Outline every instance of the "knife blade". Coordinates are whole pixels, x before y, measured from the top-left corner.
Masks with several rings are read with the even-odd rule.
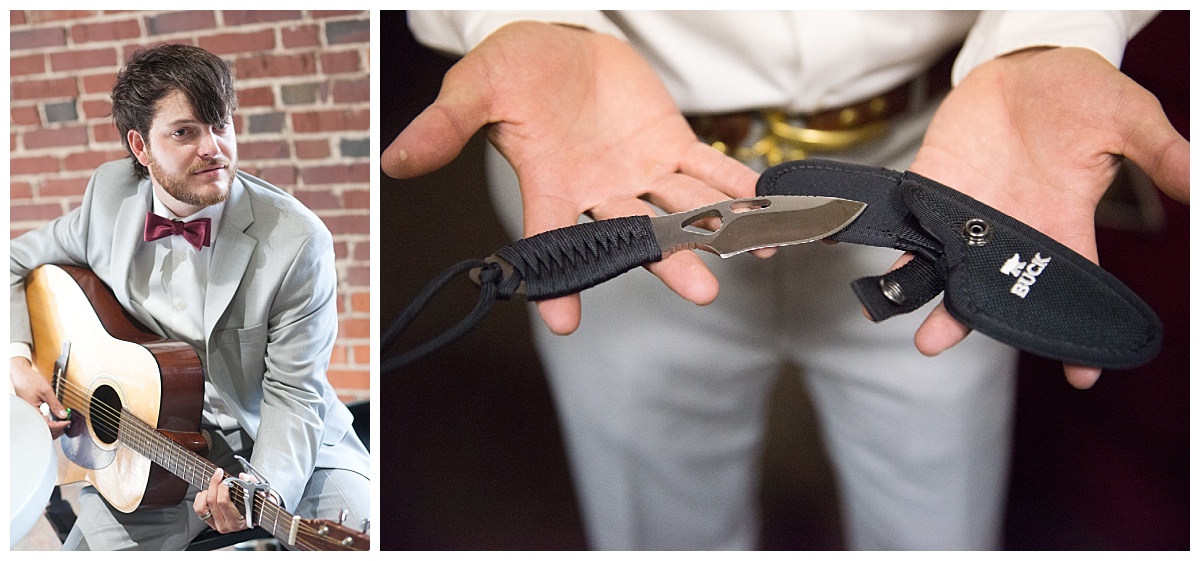
[[[687,211],[655,217],[634,216],[588,222],[549,231],[514,242],[483,261],[497,265],[500,271],[501,299],[522,293],[530,301],[559,297],[582,291],[637,267],[657,262],[678,251],[696,249],[712,252],[724,258],[757,249],[806,243],[830,236],[853,222],[867,206],[862,202],[825,196],[765,196],[724,201]],[[480,284],[483,267],[476,267],[469,272],[471,279]]]

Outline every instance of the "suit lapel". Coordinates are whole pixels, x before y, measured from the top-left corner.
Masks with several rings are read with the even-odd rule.
[[[254,221],[251,199],[244,184],[239,177],[234,182],[225,208],[217,238],[212,247],[214,252],[209,267],[209,283],[206,291],[204,317],[204,329],[206,341],[212,334],[216,323],[225,312],[237,291],[250,259],[258,241],[245,233]]]
[[[137,196],[129,198],[121,205],[114,223],[111,252],[113,264],[130,263],[128,273],[123,275],[125,282],[109,282],[118,301],[123,303],[127,309],[143,310],[140,302],[132,302],[130,295],[130,286],[139,281],[144,286],[146,279],[137,277],[148,274],[149,264],[134,262],[134,255],[142,240],[146,213],[151,209],[152,191],[152,183],[148,179],[138,182]],[[142,312],[140,316],[147,316]]]

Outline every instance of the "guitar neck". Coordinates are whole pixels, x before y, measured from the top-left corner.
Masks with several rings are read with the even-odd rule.
[[[164,435],[126,410],[122,408],[118,436],[122,444],[132,449],[191,485],[205,490],[218,468],[215,464]],[[299,517],[291,514],[260,493],[254,493],[251,519],[253,525],[262,527],[278,539],[290,546],[294,545],[301,521]],[[245,491],[241,486],[229,486],[231,500],[241,515],[246,515],[245,502]]]

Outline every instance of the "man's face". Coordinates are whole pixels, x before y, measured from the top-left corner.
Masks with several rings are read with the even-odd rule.
[[[219,203],[226,199],[236,172],[237,158],[235,131],[230,120],[215,126],[199,121],[183,92],[176,90],[159,100],[142,152],[135,150],[138,160],[149,169],[153,182],[190,209],[171,209],[178,214],[186,215],[207,206]]]

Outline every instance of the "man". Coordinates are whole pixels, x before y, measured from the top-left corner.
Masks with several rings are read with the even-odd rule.
[[[784,109],[792,126],[811,127],[819,115],[872,106],[901,88],[911,102],[929,90],[916,81],[941,53],[965,40],[954,69],[955,88],[939,106],[937,99],[887,117],[888,135],[847,149],[812,155],[913,171],[952,186],[1028,223],[1095,261],[1093,212],[1122,155],[1143,166],[1164,192],[1188,200],[1188,144],[1170,127],[1153,97],[1115,69],[1125,42],[1149,19],[1150,13],[974,13],[564,12],[531,13],[410,13],[414,34],[428,45],[465,55],[447,74],[437,101],[404,130],[383,154],[383,171],[398,178],[419,175],[447,163],[475,131],[488,124],[490,176],[496,205],[510,230],[524,237],[589,218],[682,211],[730,197],[753,196],[756,173],[698,141],[683,114],[698,122],[751,109]],[[690,309],[638,274],[619,277],[581,295],[588,312],[583,324],[580,295],[537,303],[543,323],[534,334],[560,410],[589,539],[594,547],[609,549],[745,549],[754,547],[758,531],[753,501],[767,390],[784,360],[801,365],[836,469],[850,547],[862,549],[977,549],[998,547],[1008,456],[1015,352],[984,337],[972,337],[938,305],[876,326],[862,319],[847,282],[880,272],[897,260],[888,249],[817,246],[781,249],[772,260],[714,260],[682,252],[647,268],[688,301],[711,306]],[[1081,389],[1096,382],[1098,369],[1064,364],[1067,379]],[[742,148],[753,148],[760,135],[748,135]],[[718,277],[725,289],[716,301]]]
[[[351,427],[351,413],[337,398],[325,375],[337,330],[332,236],[318,218],[285,192],[237,169],[237,143],[232,121],[237,99],[225,61],[202,49],[183,45],[163,45],[135,53],[118,75],[112,94],[114,119],[132,159],[106,163],[95,171],[80,208],[10,242],[11,333],[15,349],[10,371],[16,393],[36,407],[45,402],[57,418],[49,423],[56,435],[68,425],[62,406],[29,360],[30,327],[24,294],[24,276],[43,263],[73,264],[89,268],[112,289],[123,308],[152,330],[195,347],[205,371],[205,389],[202,428],[212,435],[210,459],[220,467],[207,489],[189,489],[186,500],[177,506],[125,514],[111,508],[91,486],[81,490],[79,518],[63,549],[183,549],[206,525],[225,533],[245,527],[221,479],[241,470],[232,455],[241,454],[271,483],[272,499],[301,517],[336,520],[341,509],[348,509],[348,521],[364,520],[369,514],[369,455]]]

